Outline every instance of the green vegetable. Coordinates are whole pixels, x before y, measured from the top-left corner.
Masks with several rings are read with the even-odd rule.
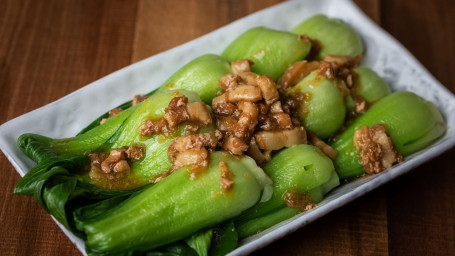
[[[127,199],[119,205],[92,219],[83,221],[78,225],[87,236],[86,246],[93,251],[116,253],[132,251],[146,251],[171,242],[185,238],[197,231],[214,225],[237,215],[257,202],[260,198],[262,190],[267,182],[267,177],[251,158],[245,157],[238,158],[224,152],[216,152],[211,154],[209,168],[194,179],[190,178],[191,167],[183,167],[153,186],[147,188]],[[221,172],[219,166],[220,161],[225,162],[232,173],[233,186],[225,192],[220,183]]]
[[[366,101],[369,106],[373,105],[377,101],[386,96],[391,92],[389,87],[385,80],[381,77],[375,72],[371,69],[365,66],[360,66],[352,70],[355,74],[354,93],[359,96]],[[346,105],[349,113],[355,112],[355,106],[354,101],[350,95],[347,98]]]
[[[304,21],[292,30],[293,33],[301,34],[309,36],[311,39],[319,41],[321,48],[318,56],[321,60],[327,55],[351,56],[353,57],[363,53],[364,47],[361,39],[355,31],[350,26],[340,19],[331,19],[324,15],[315,15]]]
[[[14,191],[15,194],[34,195],[36,201],[47,211],[55,217],[58,221],[78,235],[78,231],[73,229],[73,223],[72,218],[68,218],[71,214],[72,210],[82,205],[96,201],[119,196],[123,198],[135,191],[125,191],[103,190],[82,181],[75,176],[74,172],[89,164],[89,157],[81,155],[63,155],[48,157],[39,162],[38,165],[31,169],[18,183]],[[112,203],[108,205],[112,208]]]
[[[98,148],[106,142],[119,128],[132,112],[134,112],[139,105],[137,105],[120,113],[106,121],[103,125],[95,127],[85,133],[77,135],[76,137],[60,139],[54,139],[35,134],[23,134],[18,139],[18,146],[21,151],[33,160],[38,163],[47,155],[68,154],[86,154]],[[44,154],[44,156],[39,156],[40,154]]]
[[[167,91],[153,96],[144,101],[137,109],[122,125],[118,130],[99,150],[103,152],[108,152],[113,149],[120,148],[124,146],[135,145],[140,144],[144,145],[146,149],[144,158],[138,161],[133,162],[131,166],[131,172],[129,176],[122,181],[127,188],[133,188],[150,183],[150,180],[159,176],[166,170],[172,169],[172,164],[168,155],[168,147],[173,141],[175,137],[181,136],[186,133],[187,123],[183,123],[176,128],[178,128],[175,133],[167,136],[163,134],[156,134],[149,137],[145,138],[136,130],[148,119],[157,120],[164,116],[164,111],[174,97],[185,96],[188,98],[188,102],[199,102],[200,100],[196,93],[189,91],[180,90],[178,91]],[[199,132],[203,132],[209,130],[213,130],[213,126],[209,126],[204,129],[200,129]]]
[[[93,128],[85,133],[77,135],[78,136],[72,138],[58,139],[54,139],[50,142],[48,146],[52,149],[59,154],[86,154],[98,148],[110,138],[120,128],[123,123],[140,105],[139,104],[123,111],[107,120],[104,124]]]
[[[364,169],[358,160],[359,153],[356,149],[353,143],[353,138],[355,131],[365,126],[373,126],[376,124],[385,124],[387,132],[391,138],[395,147],[400,154],[405,157],[422,149],[429,145],[446,131],[446,125],[440,113],[433,103],[427,101],[413,93],[409,92],[396,92],[384,98],[372,106],[368,111],[353,122],[331,146],[340,153],[334,163],[339,176],[344,179],[358,176],[364,174]]]
[[[354,69],[354,71],[357,75],[357,81],[355,85],[355,89],[357,94],[361,96],[365,101],[371,104],[377,101],[391,93],[391,91],[386,81],[375,72],[371,69],[365,66],[359,66]]]
[[[252,235],[296,214],[309,203],[318,203],[323,199],[323,195],[339,185],[339,180],[334,168],[332,161],[317,148],[313,146],[305,144],[301,144],[281,151],[264,167],[265,172],[273,180],[273,193],[269,201],[259,203],[237,218],[239,237],[242,238]],[[296,208],[290,209],[285,202],[285,197],[287,193],[303,196],[308,198],[300,205],[295,205]]]
[[[317,71],[313,71],[299,83],[288,91],[288,93],[295,93],[303,95],[303,99],[300,103],[299,116],[305,128],[315,134],[322,139],[326,138],[336,132],[341,126],[343,124],[346,112],[346,108],[344,102],[344,98],[337,86],[340,81],[339,79],[328,79],[318,74]]]
[[[212,100],[220,90],[219,83],[221,77],[231,72],[229,64],[228,62],[219,56],[212,54],[206,54],[188,63],[176,72],[162,85],[158,88],[146,94],[145,96],[150,96],[163,93],[167,91],[182,89],[196,92],[204,103],[211,105]],[[95,120],[77,134],[79,135],[83,134],[99,126],[101,119],[109,117],[109,113],[106,112]],[[124,110],[129,109],[132,105],[132,101],[128,101],[117,107]]]
[[[102,119],[107,118],[110,116],[109,111],[107,112],[106,112],[93,121],[79,132],[77,135],[77,136],[85,133],[91,130],[96,127],[100,126],[100,123]],[[129,109],[132,105],[132,100],[129,101],[124,103],[116,107],[117,109],[121,109],[124,110]]]
[[[210,247],[213,234],[213,229],[208,229],[210,230],[203,231],[193,235],[188,239],[186,239],[186,243],[197,252],[199,256],[206,256],[208,255],[208,251]]]
[[[218,55],[208,54],[197,58],[185,65],[170,77],[154,94],[160,93],[164,91],[180,89],[188,90],[196,92],[200,97],[202,101],[211,106],[212,99],[217,96],[217,94],[220,90],[219,83],[220,79],[227,74],[231,73],[229,63]]]
[[[236,248],[238,240],[238,235],[232,220],[229,221],[218,226],[213,229],[213,235],[209,252],[209,255],[214,256],[223,256]]]
[[[245,222],[240,222],[237,227],[237,231],[240,238],[245,238],[259,233],[271,227],[300,213],[299,209],[286,207],[281,207],[269,213],[250,220]]]
[[[189,102],[201,101],[196,93],[188,91],[181,90],[179,91],[168,91],[152,96],[138,105],[124,111],[108,120],[105,124],[94,128],[73,138],[59,139],[53,139],[38,135],[32,134],[24,134],[18,140],[18,146],[23,152],[37,162],[52,156],[60,154],[82,154],[87,155],[92,152],[101,152],[108,153],[113,149],[120,148],[124,146],[134,145],[140,144],[146,147],[145,155],[143,159],[133,162],[131,166],[131,173],[120,182],[116,181],[94,181],[89,178],[87,174],[74,174],[86,182],[93,183],[101,187],[109,187],[115,183],[115,188],[120,189],[131,189],[139,187],[149,183],[151,179],[155,178],[161,175],[163,171],[171,169],[172,165],[168,156],[168,146],[173,141],[176,136],[181,136],[186,133],[187,124],[184,123],[177,127],[175,132],[167,136],[163,134],[156,134],[149,137],[145,138],[138,132],[138,128],[148,119],[156,120],[164,117],[164,111],[174,97],[181,96],[186,96]],[[209,126],[200,128],[198,132],[204,132],[213,130],[213,126]]]
[[[261,75],[268,75],[274,78],[274,80],[278,80],[288,67],[295,62],[304,59],[308,54],[311,47],[311,43],[300,38],[295,34],[287,32],[274,30],[262,27],[257,27],[249,30],[242,34],[229,45],[221,55],[229,61],[244,59],[253,60],[252,71]]]

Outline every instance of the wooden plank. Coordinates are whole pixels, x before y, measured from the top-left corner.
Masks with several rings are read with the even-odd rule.
[[[139,6],[137,18],[137,24],[135,32],[134,48],[132,61],[134,62],[179,45],[205,34],[227,23],[228,20],[225,14],[227,6],[227,2],[207,1],[180,1],[176,0],[162,1],[157,1],[139,0]]]
[[[140,60],[184,43],[203,35],[244,16],[256,11],[263,9],[277,3],[282,0],[253,1],[198,1],[194,0],[190,1],[168,0],[155,1],[139,0],[139,5],[137,23],[135,34],[133,62]]]
[[[376,24],[381,25],[381,1],[379,0],[354,0],[354,1],[357,5],[367,16],[373,20]]]
[[[412,251],[414,255],[452,255],[455,251],[455,190],[453,184],[455,180],[455,174],[453,165],[453,161],[455,154],[455,149],[452,149],[436,159],[417,168],[410,173],[398,179],[387,186],[388,225],[389,229],[390,244],[389,245],[390,255],[406,255]]]
[[[405,176],[387,186],[387,199],[389,238],[389,249],[391,255],[405,255],[412,251],[414,255],[425,255],[444,254],[454,251],[455,232],[454,214],[455,200],[453,187],[449,182],[453,180],[453,168],[450,163],[453,158],[454,149],[439,158],[414,170],[411,174]],[[450,90],[455,92],[455,80],[451,71],[455,65],[453,59],[448,57],[454,56],[454,34],[445,32],[451,30],[455,21],[452,16],[455,9],[454,1],[424,2],[418,2],[382,1],[380,8],[382,12],[381,19],[383,27],[401,42],[428,68],[430,72]],[[438,174],[434,175],[436,169]]]
[[[0,123],[25,113],[55,100],[95,80],[129,64],[131,59],[136,9],[136,4],[132,1],[35,1],[12,0],[1,2],[0,15]],[[3,176],[0,180],[0,220],[2,227],[0,231],[0,255],[79,255],[78,251],[45,211],[30,196],[18,196],[11,194],[20,177],[2,153],[0,159],[0,172]]]
[[[453,15],[455,12],[455,2],[450,0],[430,1],[398,1],[389,0],[383,1],[382,8],[383,12],[382,19],[384,28],[407,48],[442,84],[455,94],[455,76],[452,74],[455,69],[455,62],[453,57],[455,56],[455,36],[454,29],[455,19]]]
[[[56,100],[82,86],[129,64],[131,57],[131,43],[133,39],[136,5],[130,2],[93,1],[49,1],[5,1],[6,8],[2,9],[5,14],[1,15],[0,52],[1,60],[0,87],[2,91],[0,98],[0,107],[2,111],[0,123],[32,110],[45,104]]]
[[[341,208],[334,211],[313,223],[306,226],[278,241],[252,254],[253,255],[358,255],[388,255],[387,216],[385,198],[385,191],[381,188]]]
[[[387,199],[390,245],[390,255],[409,255],[411,251],[413,255],[453,255],[455,251],[455,189],[453,185],[455,178],[453,163],[455,148],[436,159],[417,168],[407,175],[398,179],[387,186]],[[453,31],[455,2],[447,0],[439,1],[383,1],[383,25],[385,29],[401,42],[435,77],[451,91],[455,93],[455,77],[453,73],[455,66],[455,35]]]

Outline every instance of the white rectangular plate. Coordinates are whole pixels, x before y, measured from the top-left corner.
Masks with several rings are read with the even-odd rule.
[[[385,172],[340,187],[331,192],[324,201],[312,210],[298,215],[241,242],[240,246],[228,255],[245,255],[274,241],[317,219],[391,180],[407,172],[416,166],[440,154],[455,145],[455,96],[443,86],[398,42],[369,19],[350,0],[308,0],[304,1],[291,1],[269,8],[246,17],[192,41],[124,68],[86,86],[52,103],[14,119],[0,126],[0,148],[22,177],[35,164],[19,151],[16,146],[16,140],[22,133],[35,133],[55,138],[64,137],[71,137],[101,114],[130,99],[136,94],[142,94],[157,88],[174,72],[184,64],[201,55],[208,53],[220,54],[231,41],[249,28],[261,26],[282,30],[289,30],[310,16],[320,13],[345,20],[360,34],[366,45],[366,54],[362,64],[369,66],[386,79],[394,91],[405,90],[414,92],[436,104],[446,119],[448,126],[446,134],[431,146],[420,152],[406,158],[404,162]],[[58,223],[64,232],[85,256],[84,243]]]

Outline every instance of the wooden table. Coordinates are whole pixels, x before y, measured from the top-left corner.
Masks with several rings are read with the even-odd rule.
[[[253,12],[275,4],[279,0],[247,1],[185,1],[171,0],[149,1],[144,0],[124,1],[97,0],[69,1],[54,0],[50,1],[1,0],[0,7],[0,124],[58,99],[101,77],[137,61],[188,41]],[[257,255],[407,255],[455,255],[455,187],[454,148],[408,174],[335,211],[313,223],[255,253]],[[450,0],[430,1],[357,0],[358,5],[375,21],[407,47],[439,81],[455,93],[455,41],[454,24],[455,2]],[[78,251],[47,214],[31,197],[12,195],[13,189],[20,177],[4,156],[0,154],[1,187],[0,194],[0,255],[80,255]]]

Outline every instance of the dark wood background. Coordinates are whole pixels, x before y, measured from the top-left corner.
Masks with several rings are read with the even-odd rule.
[[[277,3],[279,0],[195,1],[161,0],[157,1],[135,0],[130,1],[90,0],[0,0],[0,124],[58,99],[101,77],[137,61],[193,39],[246,15]],[[258,251],[256,255],[455,255],[455,245],[455,149],[452,149],[408,174],[343,207],[290,235]],[[408,48],[439,81],[455,93],[455,18],[455,0],[428,1],[357,0],[356,2],[365,13]],[[60,230],[47,213],[30,197],[12,195],[13,189],[20,177],[4,156],[0,153],[0,255],[79,255],[79,251]]]

